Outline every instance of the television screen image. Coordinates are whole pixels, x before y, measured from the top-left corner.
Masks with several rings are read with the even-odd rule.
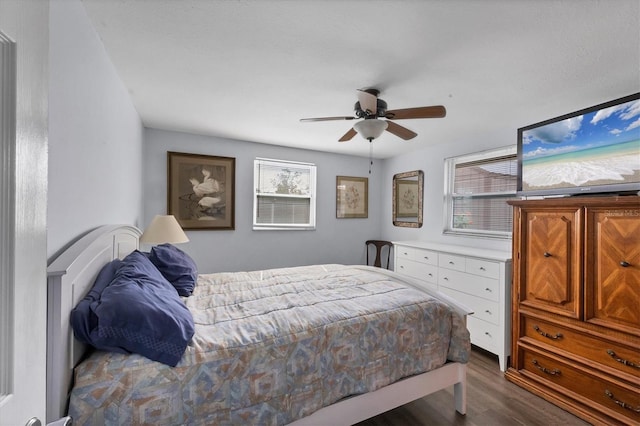
[[[620,192],[640,191],[640,93],[525,127],[518,130],[519,195],[569,195],[585,193]]]

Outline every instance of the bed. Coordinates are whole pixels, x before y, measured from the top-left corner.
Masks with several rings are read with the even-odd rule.
[[[440,294],[430,294],[416,281],[379,268],[351,265],[317,265],[261,271],[200,275],[192,296],[182,298],[194,317],[195,334],[175,367],[147,359],[141,355],[94,351],[76,339],[69,324],[70,312],[87,295],[102,268],[115,259],[124,259],[138,248],[139,229],[124,225],[107,225],[90,232],[67,249],[48,267],[47,417],[48,422],[70,413],[75,424],[346,424],[353,424],[452,385],[454,390],[453,406],[461,415],[466,413],[466,366],[470,348],[469,335],[464,323],[469,310]],[[268,288],[276,289],[277,296],[268,294],[268,303],[257,300]],[[371,302],[365,308],[358,304],[361,299]]]

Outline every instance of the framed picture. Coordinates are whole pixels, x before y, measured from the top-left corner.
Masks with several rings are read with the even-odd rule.
[[[230,230],[234,229],[235,202],[235,158],[172,152],[168,152],[167,162],[168,166],[167,201],[168,214],[174,215],[183,229]]]
[[[368,178],[359,177],[337,176],[336,179],[336,218],[368,218]]]
[[[419,193],[419,189],[418,180],[396,180],[397,194],[396,203],[396,217],[418,217]]]

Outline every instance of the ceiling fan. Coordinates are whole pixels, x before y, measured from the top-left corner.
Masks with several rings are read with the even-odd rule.
[[[433,118],[441,118],[446,116],[446,108],[440,105],[391,110],[387,110],[387,103],[378,97],[379,90],[372,88],[358,90],[358,102],[354,104],[355,116],[344,116],[309,118],[304,118],[299,121],[305,122],[364,119],[357,123],[338,140],[342,142],[349,141],[358,133],[371,142],[374,139],[378,137],[386,130],[402,139],[407,140],[414,138],[417,134],[405,127],[399,125],[390,120]]]

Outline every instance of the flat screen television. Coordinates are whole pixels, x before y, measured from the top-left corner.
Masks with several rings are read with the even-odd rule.
[[[518,195],[523,197],[534,196],[567,196],[581,194],[615,193],[620,194],[640,192],[640,93],[628,96],[518,129],[517,153],[518,157]]]

